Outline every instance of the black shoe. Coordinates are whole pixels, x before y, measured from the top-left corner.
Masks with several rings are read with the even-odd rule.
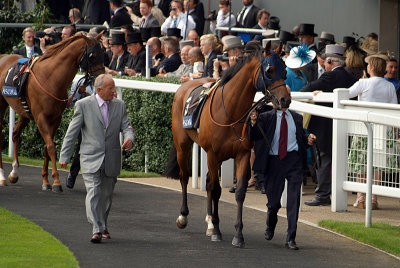
[[[309,201],[305,201],[304,204],[310,206],[327,206],[331,205],[331,201],[330,198],[325,199],[315,198],[314,199]]]
[[[295,241],[293,240],[286,242],[285,245],[286,248],[292,250],[298,250],[299,248],[297,246]]]
[[[74,187],[75,182],[76,178],[74,178],[69,174],[67,178],[66,186],[71,189]]]
[[[268,227],[265,232],[265,239],[268,240],[272,240],[272,239],[274,236],[274,229]]]
[[[236,189],[236,185],[234,186],[232,186],[229,190],[230,193],[235,193]]]
[[[266,194],[265,187],[262,187],[261,190],[261,194]]]

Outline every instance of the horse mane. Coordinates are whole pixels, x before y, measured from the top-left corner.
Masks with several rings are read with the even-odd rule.
[[[86,40],[89,40],[86,36],[82,35],[75,35],[72,37],[55,44],[48,47],[45,52],[40,58],[38,61],[39,62],[56,55],[62,51],[62,50],[73,42],[77,40],[82,38]]]
[[[264,50],[261,49],[257,50],[253,53],[247,56],[239,57],[237,63],[225,70],[221,78],[219,85],[222,86],[224,85],[231,80],[240,69],[249,62],[255,57],[260,58],[263,51]]]

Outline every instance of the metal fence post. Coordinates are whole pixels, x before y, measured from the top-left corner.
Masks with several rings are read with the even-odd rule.
[[[207,161],[207,154],[204,149],[201,148],[201,174],[200,172],[201,180],[201,184],[200,189],[203,191],[207,190],[206,189],[206,183],[208,170]]]
[[[343,183],[347,175],[347,166],[346,168],[347,161],[343,161],[347,158],[347,121],[341,120],[333,119],[332,148],[332,199],[331,210],[332,212],[345,211],[347,210],[347,192],[343,188]],[[341,100],[349,99],[349,94],[347,89],[335,89],[334,91],[333,108],[343,109],[343,105],[339,104]]]
[[[13,130],[15,123],[15,112],[10,106],[9,119],[9,148],[8,155],[9,157],[13,157],[13,151],[14,149],[12,137]]]
[[[366,212],[365,225],[367,227],[371,227],[372,209],[372,190],[373,168],[373,130],[371,124],[372,123],[364,122],[367,128],[368,133],[367,154],[367,179],[366,200],[366,209],[365,207]]]
[[[231,187],[233,184],[233,180],[234,176],[233,171],[234,173],[234,161],[232,158],[223,162],[221,166],[221,187],[226,188]]]
[[[193,143],[192,158],[192,188],[197,189],[198,187],[198,162],[199,164],[198,153],[199,147],[197,143]]]

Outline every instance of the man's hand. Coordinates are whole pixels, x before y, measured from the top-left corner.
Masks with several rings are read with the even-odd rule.
[[[109,69],[109,70],[106,71],[107,74],[114,75],[114,76],[118,74],[117,71]]]
[[[190,80],[190,77],[186,75],[183,75],[183,77],[182,75],[180,79],[181,83],[184,83]]]
[[[316,136],[313,134],[309,134],[308,139],[308,145],[311,146],[312,146],[315,140],[316,140]]]
[[[194,72],[192,75],[193,78],[201,78],[203,74],[203,72]]]
[[[86,86],[85,85],[81,85],[80,87],[79,85],[78,92],[80,94],[81,94],[85,93],[86,89]]]
[[[319,95],[317,94],[324,92],[320,90],[315,90],[317,91],[313,91],[313,96]]]
[[[68,169],[67,168],[68,163],[66,162],[59,162],[59,166],[64,169]]]
[[[132,147],[133,146],[133,142],[129,139],[125,139],[124,143],[122,144],[122,148],[126,149],[125,150],[125,151],[129,151]]]
[[[257,118],[258,116],[258,112],[255,110],[253,110],[250,115],[250,117],[252,125],[256,124]]]
[[[125,68],[125,70],[124,70],[127,75],[132,76],[136,75],[136,71],[133,69]]]

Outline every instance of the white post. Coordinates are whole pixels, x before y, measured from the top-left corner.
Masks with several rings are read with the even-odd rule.
[[[148,157],[147,150],[145,150],[145,173],[148,173],[149,172],[148,167]]]
[[[207,162],[207,155],[203,148],[202,150],[201,148],[201,169],[200,173],[201,179],[201,190],[204,191],[206,190],[206,182],[208,169]]]
[[[332,148],[332,199],[331,210],[332,212],[345,211],[347,210],[347,192],[343,190],[343,184],[347,175],[347,168],[345,159],[347,159],[347,145],[348,141],[347,136],[347,121],[333,119]],[[343,105],[339,104],[341,100],[349,99],[349,94],[347,89],[335,89],[334,92],[333,108],[343,108]]]
[[[225,161],[224,161],[221,166],[221,186],[224,188],[228,188],[232,186],[233,184],[233,180],[234,176],[233,171],[234,173],[234,159],[229,159]]]
[[[198,157],[198,153],[199,147],[197,143],[193,143],[192,158],[192,187],[193,189],[197,189],[198,187],[198,161],[199,161]]]
[[[15,112],[10,106],[9,119],[9,150],[8,155],[9,157],[13,157],[13,152],[14,150],[12,137],[14,125],[15,125]]]
[[[148,44],[146,44],[146,72],[145,76],[146,74],[146,79],[149,79],[150,77],[150,69],[152,66],[152,59],[151,48],[152,46]]]
[[[365,226],[367,227],[371,227],[372,207],[372,190],[373,168],[373,132],[372,127],[370,123],[364,122],[367,128],[368,132],[367,154],[367,180],[366,201],[366,211]]]

